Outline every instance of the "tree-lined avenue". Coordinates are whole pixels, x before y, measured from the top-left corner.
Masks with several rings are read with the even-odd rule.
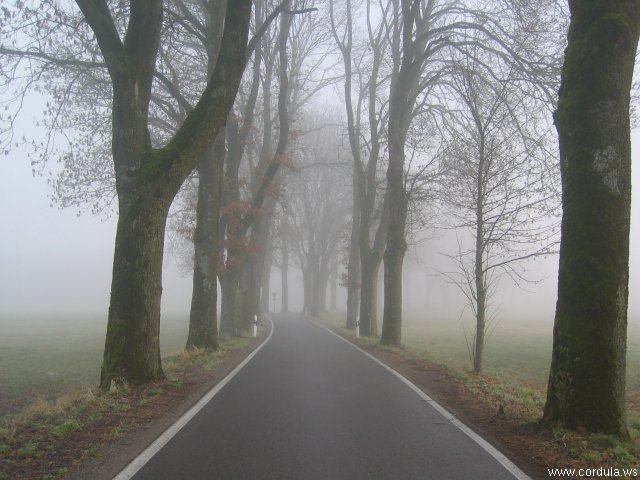
[[[132,477],[137,480],[187,478],[192,480],[213,478],[236,479],[436,479],[440,480],[466,478],[499,480],[516,478],[500,463],[395,375],[359,351],[317,325],[294,316],[276,318],[272,337],[249,363],[187,424]]]

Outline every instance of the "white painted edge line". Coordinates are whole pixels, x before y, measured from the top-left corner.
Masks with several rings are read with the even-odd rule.
[[[503,454],[492,445],[448,411],[407,378],[358,346],[336,333],[326,326],[311,320],[317,325],[359,351],[396,376],[424,400],[428,403],[444,417],[448,421],[469,437],[497,461],[518,480],[533,480]]]
[[[250,354],[227,375],[208,392],[192,407],[184,414],[141,453],[126,466],[113,480],[129,480],[195,416],[206,404],[210,402],[229,381],[238,374],[240,370],[250,362],[253,358],[268,342],[272,337],[275,326],[271,318],[265,315],[271,324],[271,329],[267,338]]]

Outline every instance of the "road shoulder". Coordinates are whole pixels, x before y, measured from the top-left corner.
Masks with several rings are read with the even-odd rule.
[[[111,480],[150,445],[223,380],[264,342],[268,335],[270,326],[266,326],[260,336],[242,348],[229,352],[218,365],[207,371],[195,368],[185,372],[179,388],[164,390],[154,401],[133,407],[130,411],[124,412],[117,418],[106,422],[106,428],[115,421],[122,423],[131,422],[130,426],[122,436],[112,441],[101,442],[92,452],[81,461],[71,467],[64,479],[71,480],[81,480],[89,478],[96,480]],[[97,431],[94,436],[101,438],[101,432]]]
[[[358,347],[407,379],[500,452],[504,453],[508,458],[533,479],[549,478],[547,468],[555,466],[574,466],[574,460],[553,448],[554,438],[550,432],[539,429],[537,425],[524,421],[516,410],[512,410],[507,406],[482,400],[445,366],[410,356],[410,352],[400,349],[383,347],[366,339],[358,339],[333,326],[320,323],[340,337]]]

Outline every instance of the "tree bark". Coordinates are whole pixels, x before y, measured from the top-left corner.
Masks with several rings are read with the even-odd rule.
[[[362,261],[362,276],[361,293],[360,316],[360,334],[364,336],[378,337],[377,303],[378,275],[381,258],[373,258],[365,260],[363,256]]]
[[[157,199],[153,188],[144,183],[131,188],[121,188],[119,194],[119,216],[116,236],[111,291],[111,298],[100,384],[103,389],[109,389],[112,381],[139,384],[164,378],[161,363],[159,341],[162,265],[162,257],[166,219],[172,198]]]
[[[225,154],[225,134],[223,128],[215,140],[213,148],[198,165],[198,198],[196,212],[196,227],[194,233],[194,259],[193,288],[188,335],[186,349],[201,348],[208,350],[218,350],[217,302],[219,225],[219,217],[221,200],[224,158]]]
[[[630,123],[629,114],[630,92],[640,25],[640,2],[628,0],[594,0],[587,2],[570,0],[571,20],[558,106],[555,117],[559,140],[563,194],[562,232],[552,360],[544,419],[547,424],[572,429],[584,428],[589,431],[615,435],[626,440],[629,436],[625,420],[625,382],[631,177]]]
[[[390,214],[386,249],[384,255],[384,301],[383,324],[381,344],[401,346],[402,305],[402,268],[407,245],[405,235],[407,211],[407,200],[404,188],[404,140],[407,135],[401,136],[402,132],[396,132],[398,138],[392,139],[390,134],[389,148],[390,156],[387,177],[387,190]]]
[[[194,252],[193,284],[188,337],[186,345],[186,349],[202,348],[208,350],[218,350],[217,300],[219,237],[219,219],[222,197],[223,168],[226,151],[224,127],[218,134],[211,148],[198,164],[198,196],[196,210],[196,223],[193,240]],[[217,62],[224,25],[224,18],[227,0],[210,1],[207,7],[206,29],[207,75],[211,75]]]
[[[273,234],[269,234],[262,268],[260,311],[268,313],[270,311],[271,285],[271,271],[273,263]],[[273,307],[275,313],[275,304]]]
[[[281,312],[286,314],[289,310],[289,303],[288,280],[289,249],[287,240],[288,228],[285,223],[285,231],[283,235],[281,235],[281,259],[282,263],[281,270]]]
[[[239,335],[240,331],[241,301],[241,270],[240,265],[236,265],[234,268],[227,270],[220,279],[221,287],[221,295],[222,299],[221,303],[220,330],[219,334],[222,338]],[[237,256],[236,261],[241,261],[241,256]]]
[[[356,328],[356,320],[359,316],[361,280],[360,239],[360,219],[361,215],[360,192],[358,176],[358,166],[354,159],[353,178],[353,215],[351,229],[349,255],[347,269],[347,313],[346,328],[352,330]]]
[[[477,373],[481,372],[485,342],[487,301],[487,291],[485,278],[484,263],[485,246],[486,246],[484,231],[485,179],[485,163],[487,160],[485,156],[485,139],[484,130],[482,124],[476,116],[474,116],[479,139],[479,158],[477,171],[476,194],[476,203],[475,207],[476,218],[475,247],[474,271],[476,296],[476,327],[474,351],[474,371]]]
[[[381,344],[399,346],[401,342],[402,304],[402,270],[404,257],[407,247],[406,237],[407,197],[404,184],[404,164],[405,152],[404,148],[409,124],[409,115],[405,81],[404,77],[400,75],[391,94],[389,120],[389,163],[387,171],[387,192],[389,212],[394,212],[389,214],[386,249],[384,255],[384,305]]]
[[[275,207],[275,200],[271,197],[266,200],[261,215],[253,222],[252,227],[249,244],[250,252],[245,259],[246,289],[244,293],[244,299],[243,326],[249,327],[255,315],[260,316],[261,311],[265,311],[262,307],[262,291],[263,277],[265,266],[265,261],[270,249],[270,229],[273,216],[272,212]],[[269,296],[268,291],[266,293],[267,311],[268,307]]]
[[[330,305],[329,307],[331,311],[337,311],[337,295],[338,273],[338,258],[336,260],[332,262],[330,274]]]

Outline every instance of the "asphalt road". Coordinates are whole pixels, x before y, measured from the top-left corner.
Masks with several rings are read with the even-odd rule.
[[[296,479],[348,480],[369,479],[482,479],[495,480],[516,478],[506,468],[396,376],[359,351],[314,323],[298,318],[276,318],[273,336],[248,364],[187,424],[132,477],[137,480],[177,480],[220,479],[229,480]]]

